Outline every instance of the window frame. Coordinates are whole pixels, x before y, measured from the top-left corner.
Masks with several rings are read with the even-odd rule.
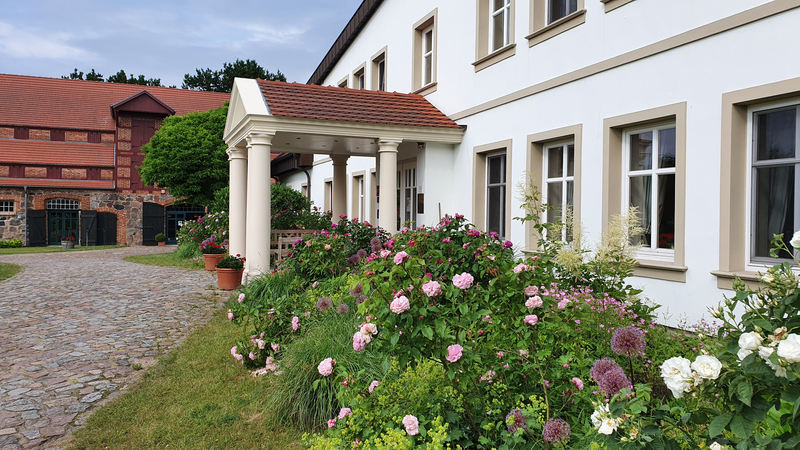
[[[337,87],[342,88],[348,88],[349,86],[349,75],[345,75],[337,84]]]
[[[388,47],[386,46],[371,57],[371,90],[378,91],[387,91],[387,86],[388,74],[387,70],[388,66],[387,59],[388,51]],[[381,80],[381,63],[383,66],[383,80]],[[381,89],[381,81],[384,83]]]
[[[510,14],[511,3],[510,0],[499,0],[503,2],[501,7],[497,9],[494,8],[494,0],[489,2],[489,53],[492,53],[506,47],[510,42],[510,22],[512,18]],[[496,36],[496,17],[501,14],[503,17],[502,41],[499,46],[495,40]]]
[[[672,261],[657,260],[644,255],[636,255],[639,265],[634,268],[634,276],[686,283],[685,248],[686,174],[686,132],[687,102],[682,102],[604,119],[603,126],[603,182],[602,231],[607,232],[609,222],[613,215],[623,213],[622,203],[622,186],[624,169],[623,132],[626,130],[670,121],[675,123],[676,135],[675,206],[675,227],[674,256]]]
[[[525,38],[528,42],[529,47],[539,44],[580,25],[585,23],[586,17],[585,0],[577,0],[577,6],[576,11],[565,16],[553,22],[549,22],[549,4],[550,0],[530,0],[530,10],[529,25],[530,33]]]
[[[549,195],[550,184],[560,183],[562,191],[561,200],[559,207],[561,212],[559,220],[564,224],[566,217],[566,210],[562,207],[567,204],[569,199],[568,190],[568,186],[571,181],[573,189],[573,204],[569,207],[574,210],[575,174],[575,144],[574,139],[562,139],[544,144],[542,154],[542,161],[543,171],[541,192],[543,204],[551,206],[547,201]],[[549,149],[561,148],[562,152],[562,171],[560,175],[556,177],[550,177],[549,172]],[[568,175],[569,150],[569,146],[573,146],[573,175]],[[548,209],[545,213],[546,215],[543,219],[543,223],[549,222],[549,214],[554,211]],[[561,240],[567,240],[566,229],[562,229]]]
[[[12,199],[0,199],[0,215],[12,215],[16,213],[16,201]],[[10,210],[5,209],[9,207],[10,202]]]
[[[332,211],[333,189],[333,177],[323,179],[324,190],[324,194],[323,201],[324,212]]]
[[[508,195],[507,182],[508,181],[505,173],[505,169],[508,162],[508,154],[504,151],[500,152],[488,153],[486,156],[486,188],[485,223],[484,229],[488,232],[490,231],[489,223],[491,219],[489,197],[489,193],[492,188],[501,188],[502,195],[498,220],[498,232],[501,238],[505,238],[506,220],[505,216],[507,215],[505,201]],[[496,183],[491,182],[489,174],[493,160],[499,160],[500,170],[503,175],[502,180]]]
[[[512,169],[512,138],[501,141],[477,146],[473,150],[474,157],[473,168],[473,218],[472,222],[481,230],[487,230],[487,213],[488,209],[487,198],[488,187],[487,168],[487,161],[488,157],[503,153],[506,155],[505,166],[505,182],[506,186],[504,204],[504,231],[500,233],[502,237],[511,236],[511,203],[512,197],[508,190],[509,184],[513,186]]]
[[[515,35],[515,0],[508,0],[507,11],[508,17],[506,34],[507,38],[507,42],[504,41],[505,45],[497,49],[493,49],[493,14],[495,11],[492,4],[493,0],[476,0],[476,6],[477,10],[476,17],[476,45],[475,60],[472,64],[476,73],[513,56],[516,52]]]
[[[437,81],[437,70],[438,40],[437,36],[438,8],[436,8],[414,24],[412,31],[413,44],[412,71],[412,93],[419,94],[424,96],[436,91]],[[424,77],[426,67],[424,59],[427,53],[424,51],[425,39],[425,34],[431,30],[432,45],[431,56],[431,80],[426,84]]]
[[[367,195],[365,179],[366,171],[362,170],[351,174],[351,205],[350,218],[357,218],[362,222],[366,220],[367,211],[366,206],[366,199]]]
[[[353,89],[363,90],[367,90],[366,77],[366,61],[360,65],[352,72],[353,80]]]

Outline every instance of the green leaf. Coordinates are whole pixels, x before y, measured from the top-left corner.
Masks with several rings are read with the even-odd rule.
[[[798,413],[800,410],[800,396],[798,396],[798,397],[795,401],[795,403],[793,413],[793,421],[797,419]]]
[[[392,347],[395,347],[397,344],[399,340],[399,334],[392,334],[390,338],[390,343]]]
[[[424,326],[421,331],[424,337],[428,339],[429,340],[433,340],[434,333],[432,328],[429,326]]]
[[[752,436],[754,432],[755,428],[755,423],[747,419],[740,415],[738,415],[733,417],[730,423],[730,429],[735,435],[741,439],[746,439]]]
[[[737,388],[737,396],[746,406],[751,406],[751,400],[753,392],[752,385],[749,380],[745,380],[739,384]]]
[[[732,414],[729,412],[718,416],[712,420],[709,426],[709,437],[712,438],[721,434],[725,428],[730,422],[732,418]]]

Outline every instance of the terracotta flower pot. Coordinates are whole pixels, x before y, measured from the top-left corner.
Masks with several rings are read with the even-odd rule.
[[[205,270],[211,271],[215,271],[215,266],[217,262],[226,256],[225,254],[203,254],[205,266]]]
[[[233,269],[217,268],[216,270],[218,278],[218,285],[221,290],[233,290],[238,288],[241,284],[242,276],[244,269]]]
[[[166,244],[166,242],[165,241],[161,241],[156,244],[159,246],[165,246]]]

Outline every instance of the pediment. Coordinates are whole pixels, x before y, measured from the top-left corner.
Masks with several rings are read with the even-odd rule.
[[[129,112],[154,114],[173,115],[176,111],[168,105],[160,100],[152,94],[146,90],[142,91],[117,103],[111,105],[112,114],[115,118],[120,111]]]

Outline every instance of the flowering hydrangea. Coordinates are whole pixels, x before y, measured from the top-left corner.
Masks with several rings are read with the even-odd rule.
[[[419,421],[415,416],[411,415],[407,415],[401,420],[405,428],[406,432],[409,436],[413,436],[419,434]]]
[[[448,362],[454,363],[458,361],[462,357],[463,347],[457,344],[448,346],[447,351],[448,349],[448,354],[445,358]]]
[[[474,280],[473,276],[465,272],[461,274],[453,276],[452,280],[455,287],[464,290],[471,288],[473,284]]]
[[[410,308],[410,303],[407,297],[403,296],[399,296],[401,297],[395,298],[390,304],[390,310],[396,314],[400,314],[406,311]]]
[[[441,285],[436,281],[430,281],[422,285],[422,289],[425,294],[429,297],[433,297],[438,296],[442,294]]]
[[[321,375],[326,377],[330,375],[333,370],[333,366],[336,362],[331,358],[325,358],[318,366],[318,371]]]
[[[552,443],[554,445],[563,445],[569,440],[571,433],[570,425],[565,421],[561,419],[550,419],[545,425],[543,431],[543,437],[544,441]]]

